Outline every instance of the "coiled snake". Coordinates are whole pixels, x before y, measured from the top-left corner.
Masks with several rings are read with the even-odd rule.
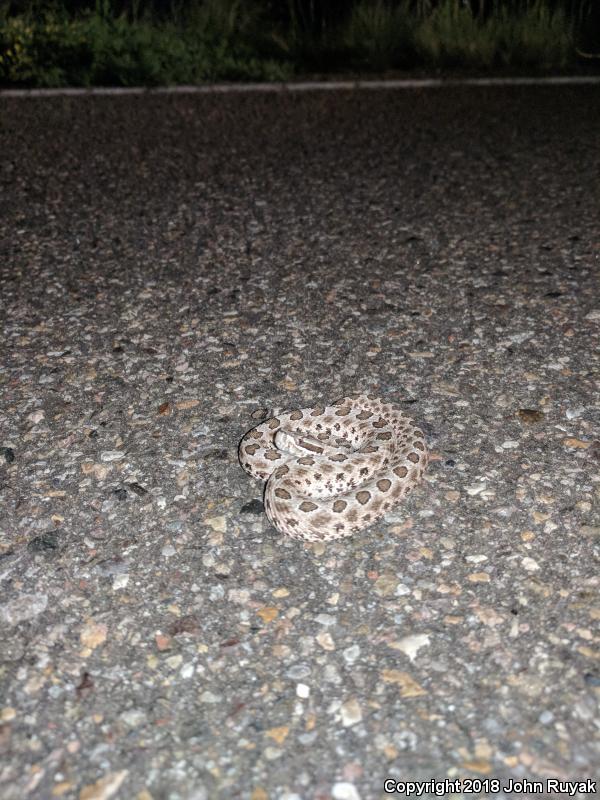
[[[269,419],[249,431],[241,440],[238,451],[241,467],[252,476],[266,482],[264,503],[267,516],[277,529],[292,538],[313,541],[327,541],[346,537],[371,524],[399,503],[421,479],[428,462],[428,454],[423,432],[399,408],[372,395],[358,394],[338,399],[329,405],[290,410]]]

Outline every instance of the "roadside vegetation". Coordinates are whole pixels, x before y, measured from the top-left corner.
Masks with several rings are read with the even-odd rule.
[[[0,85],[9,86],[50,87],[63,86],[196,84],[213,81],[279,81],[309,74],[380,73],[402,70],[422,71],[463,70],[482,72],[561,72],[595,64],[593,35],[594,0],[345,0],[211,0],[157,2],[96,0],[92,2],[0,2]]]

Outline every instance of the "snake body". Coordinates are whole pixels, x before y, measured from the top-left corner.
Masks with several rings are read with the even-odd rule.
[[[400,502],[420,480],[429,461],[424,433],[396,406],[372,395],[358,394],[340,398],[329,405],[289,410],[263,422],[244,435],[238,449],[240,464],[248,474],[266,482],[264,502],[267,517],[279,531],[293,538],[311,541],[327,541],[343,538],[368,526]]]

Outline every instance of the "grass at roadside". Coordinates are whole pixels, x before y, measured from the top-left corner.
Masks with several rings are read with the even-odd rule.
[[[486,13],[477,13],[463,0],[348,0],[350,11],[338,24],[315,25],[298,13],[298,2],[289,1],[286,15],[273,15],[265,0],[200,0],[172,6],[168,15],[147,11],[139,16],[136,3],[129,13],[116,14],[109,0],[97,0],[95,7],[74,15],[57,1],[39,11],[39,3],[21,14],[9,14],[7,4],[0,4],[0,84],[16,86],[62,86],[194,84],[222,80],[284,80],[311,72],[384,72],[389,70],[462,68],[483,71],[563,71],[577,64],[577,38],[589,8],[589,0],[580,0],[578,14],[568,13],[566,6],[547,0],[524,0],[520,3],[492,2],[485,5]]]
[[[73,16],[57,5],[38,12],[0,18],[0,82],[5,85],[60,86],[192,84],[215,80],[283,80],[292,76],[291,66],[283,59],[271,59],[261,50],[258,6],[246,11],[238,0],[208,0],[191,4],[184,14],[175,10],[170,19],[160,19],[148,13],[138,18],[123,14],[115,15],[108,0],[101,0],[94,9]]]

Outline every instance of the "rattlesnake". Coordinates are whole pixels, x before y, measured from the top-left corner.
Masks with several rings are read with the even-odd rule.
[[[428,462],[428,454],[423,433],[399,408],[372,395],[357,394],[338,399],[330,405],[290,410],[266,420],[248,432],[241,440],[238,452],[241,466],[250,475],[267,482],[264,497],[265,513],[277,529],[293,538],[311,541],[328,541],[348,536],[372,523],[401,501],[421,479]]]

